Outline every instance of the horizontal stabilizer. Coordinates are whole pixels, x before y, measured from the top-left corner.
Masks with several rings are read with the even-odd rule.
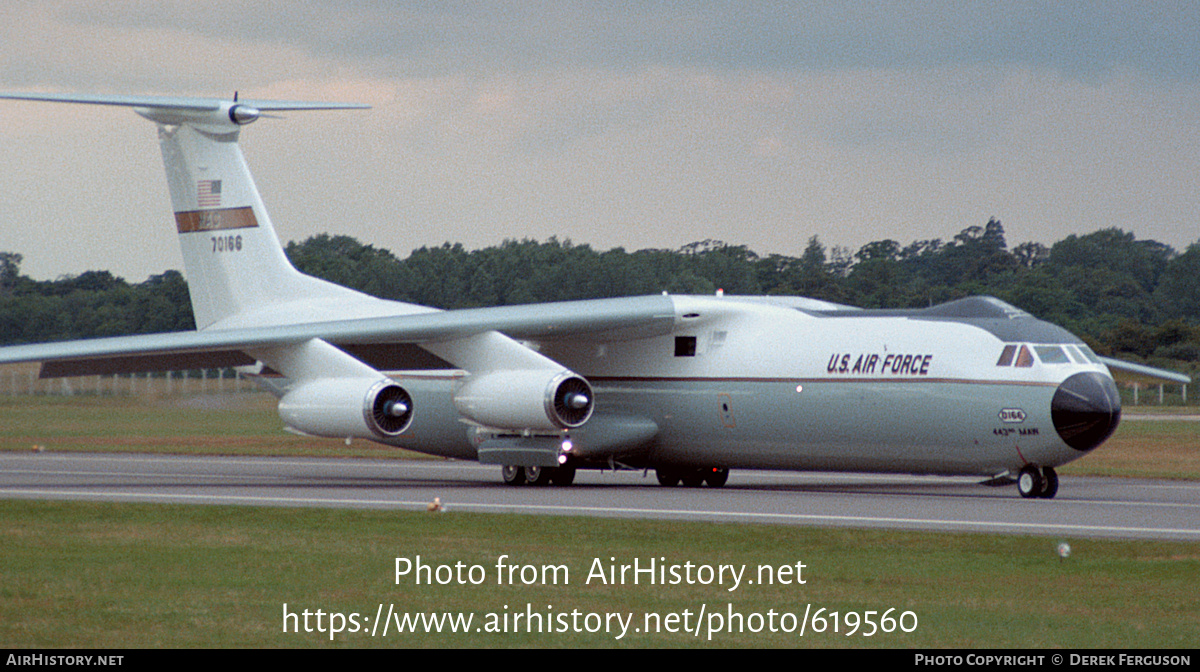
[[[215,111],[233,103],[264,111],[294,111],[350,109],[368,109],[369,105],[342,103],[244,99],[237,100],[214,98],[124,95],[28,93],[0,92],[0,99],[86,104],[201,112]]]

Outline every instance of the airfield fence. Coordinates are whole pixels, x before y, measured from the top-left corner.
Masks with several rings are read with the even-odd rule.
[[[37,365],[0,366],[0,395],[15,396],[39,395],[54,396],[182,395],[260,392],[261,388],[245,380],[232,369],[218,369],[162,372],[150,374],[102,375],[47,379],[39,378]]]

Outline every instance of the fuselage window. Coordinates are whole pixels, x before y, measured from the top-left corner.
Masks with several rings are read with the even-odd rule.
[[[694,357],[696,353],[697,338],[694,336],[677,336],[675,339],[675,357]]]
[[[1015,364],[1016,367],[1028,368],[1032,366],[1034,362],[1033,354],[1032,353],[1027,346],[1022,345],[1018,353]]]
[[[1070,362],[1064,350],[1058,346],[1036,346],[1035,349],[1038,357],[1043,364],[1068,364]]]
[[[1011,366],[1015,355],[1017,346],[1013,345],[1006,345],[1003,350],[997,363],[996,366],[1001,367]]]

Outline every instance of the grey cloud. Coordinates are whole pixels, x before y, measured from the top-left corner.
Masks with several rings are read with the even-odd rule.
[[[182,29],[220,37],[291,44],[325,56],[367,60],[373,67],[419,75],[495,68],[520,69],[570,65],[628,67],[661,64],[719,68],[798,70],[857,68],[925,68],[964,64],[994,64],[1053,69],[1072,77],[1095,78],[1126,67],[1169,79],[1200,80],[1200,4],[1189,2],[1122,3],[1118,2],[863,2],[622,2],[448,2],[310,1],[277,6],[237,3],[143,2],[68,8],[73,20],[112,25]]]

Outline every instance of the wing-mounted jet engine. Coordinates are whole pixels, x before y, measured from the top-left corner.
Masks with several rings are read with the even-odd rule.
[[[541,370],[512,371],[506,370],[472,376],[454,395],[455,406],[465,416],[485,427],[540,433],[554,433],[581,427],[592,415],[594,393],[586,380],[570,371],[564,370],[558,372]]]
[[[462,415],[480,424],[469,433],[481,463],[502,465],[504,480],[510,484],[528,483],[538,485],[553,482],[559,485],[568,485],[574,480],[575,466],[568,465],[573,445],[567,430],[579,428],[591,417],[594,406],[592,388],[583,378],[569,371],[554,373],[543,371],[501,371],[478,376],[463,384],[454,396],[454,404]]]
[[[468,372],[452,398],[455,409],[474,426],[468,433],[482,463],[505,465],[505,481],[540,484],[552,481],[562,484],[570,483],[574,476],[574,467],[567,465],[571,444],[569,431],[582,427],[593,415],[595,393],[586,379],[525,345],[496,332],[491,331],[451,341],[422,344],[424,348]]]
[[[411,425],[414,414],[413,399],[405,389],[390,379],[349,378],[345,379],[321,379],[294,386],[279,401],[279,412],[286,425],[296,431],[316,436],[356,438],[379,440],[399,436]]]

